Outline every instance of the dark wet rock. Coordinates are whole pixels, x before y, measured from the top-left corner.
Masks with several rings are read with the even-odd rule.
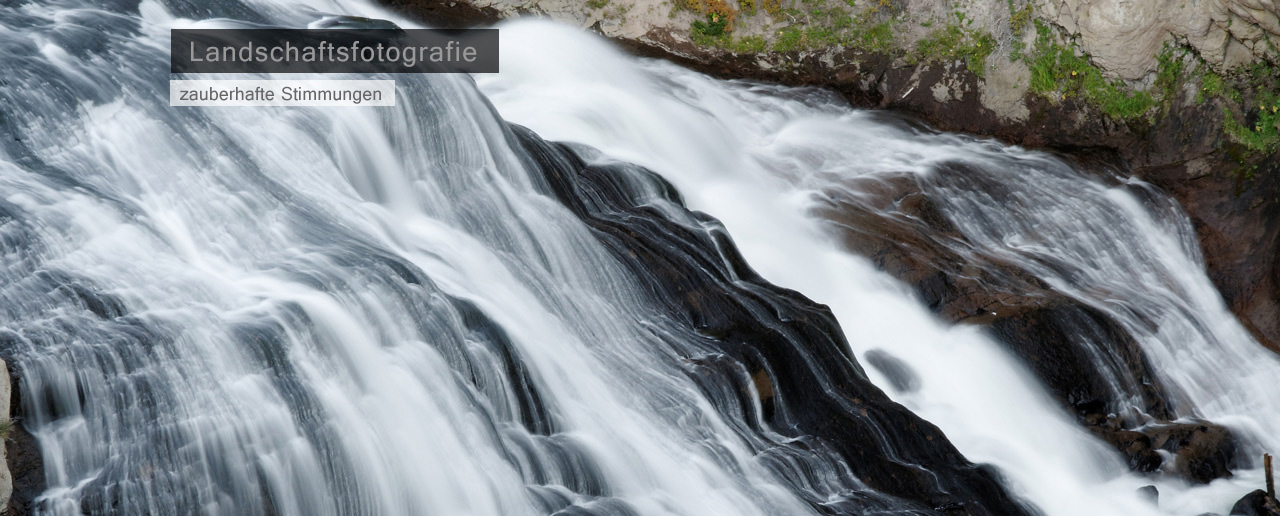
[[[1207,483],[1218,478],[1228,478],[1237,464],[1238,446],[1236,439],[1227,428],[1205,421],[1152,424],[1132,430],[1123,428],[1117,418],[1091,414],[1086,420],[1087,427],[1095,436],[1111,444],[1124,455],[1133,470],[1148,473],[1166,470],[1192,482]],[[1173,455],[1173,464],[1167,467],[1161,451],[1168,452]]]
[[[882,349],[872,349],[865,353],[864,358],[868,363],[886,377],[895,389],[900,392],[911,392],[919,388],[920,379],[913,369],[904,361]]]
[[[1097,310],[1064,298],[1049,306],[1032,308],[1010,316],[997,318],[990,326],[992,332],[1042,380],[1053,394],[1079,417],[1098,412],[1122,412],[1130,407],[1120,405],[1128,393],[1114,391],[1107,377],[1154,378],[1155,374],[1138,344],[1113,321]],[[1161,419],[1170,419],[1169,399],[1164,389],[1155,381],[1134,386],[1142,402],[1140,412]],[[1106,367],[1100,365],[1088,347],[1092,343],[1098,344],[1108,351],[1114,361]]]
[[[1229,308],[1261,343],[1280,353],[1280,201],[1280,157],[1265,161],[1247,175],[1241,168],[1221,165],[1211,155],[1177,163],[1143,167],[1135,171],[1144,179],[1160,187],[1177,199],[1192,221],[1201,246],[1209,277],[1218,288]]]
[[[1262,490],[1256,490],[1246,495],[1233,506],[1230,512],[1230,516],[1280,516],[1280,505],[1275,498],[1268,496],[1266,492]]]
[[[1232,476],[1231,470],[1237,466],[1238,448],[1237,440],[1225,427],[1207,422],[1158,424],[1131,430],[1121,428],[1110,420],[1104,423],[1085,426],[1092,434],[1116,448],[1125,458],[1130,468],[1137,472],[1150,473],[1166,471],[1192,482],[1204,484],[1218,478],[1228,478]],[[1173,463],[1169,466],[1160,451],[1165,451],[1173,454]]]
[[[4,426],[3,431],[0,431],[0,438],[7,441],[12,433],[15,422],[10,413],[9,404],[11,402],[12,386],[6,363],[0,359],[0,420]],[[13,479],[8,460],[7,450],[0,449],[0,511],[7,512],[13,489]]]
[[[33,502],[45,489],[45,476],[39,444],[33,435],[29,433],[21,422],[23,416],[20,389],[20,371],[13,369],[13,365],[8,366],[10,382],[9,417],[14,423],[4,444],[8,467],[12,475],[13,487],[6,514],[13,516],[32,514],[34,509]]]
[[[833,502],[826,495],[808,500],[823,513],[854,514],[903,511],[924,514],[1005,515],[1034,514],[1034,510],[1010,495],[994,468],[967,462],[938,428],[894,402],[870,382],[850,352],[844,334],[828,308],[763,280],[745,263],[722,226],[708,216],[694,212],[673,220],[669,210],[655,208],[655,203],[682,203],[675,189],[653,173],[628,164],[587,165],[564,145],[545,143],[529,131],[517,129],[516,138],[548,180],[552,193],[593,230],[593,234],[634,274],[639,291],[661,293],[652,300],[674,320],[696,332],[688,337],[701,340],[714,355],[686,357],[688,373],[725,417],[751,432],[759,422],[788,439],[758,450],[767,462],[771,456],[817,451],[819,456],[839,458],[840,465],[871,490],[856,488],[840,493],[841,502]],[[780,475],[792,482],[805,482],[806,471],[795,471]],[[658,191],[663,200],[636,197]],[[726,392],[724,385],[739,386]]]
[[[1199,421],[1190,423],[1175,423],[1149,426],[1139,430],[1151,438],[1152,448],[1174,453],[1173,473],[1192,482],[1207,483],[1218,478],[1228,478],[1232,476],[1231,470],[1238,466],[1239,445],[1236,437],[1225,427],[1205,421]]]
[[[1017,267],[970,252],[972,248],[924,191],[915,175],[905,174],[894,178],[854,179],[847,190],[860,192],[856,198],[837,188],[824,192],[827,203],[816,212],[828,221],[849,250],[870,258],[879,267],[912,286],[924,302],[944,320],[984,326],[1047,387],[1050,394],[1091,433],[1121,453],[1131,470],[1152,474],[1168,472],[1198,483],[1231,475],[1236,445],[1228,430],[1208,422],[1173,424],[1177,401],[1161,383],[1139,344],[1111,316],[1059,293]],[[1175,455],[1175,464],[1167,464],[1161,449]]]
[[[1088,430],[1095,436],[1117,449],[1124,457],[1129,467],[1136,472],[1153,473],[1159,471],[1164,462],[1164,458],[1152,446],[1150,437],[1140,432],[1118,428],[1114,429],[1103,426],[1087,426]]]
[[[1152,485],[1148,485],[1142,487],[1137,490],[1138,495],[1143,499],[1154,505],[1158,505],[1159,492],[1156,486]]]
[[[433,27],[444,28],[467,28],[479,25],[488,25],[496,23],[504,17],[502,12],[492,7],[484,6],[479,6],[471,2],[440,1],[424,2],[416,0],[382,0],[382,4],[394,9],[411,11],[423,19],[429,20]]]
[[[1231,476],[1231,470],[1237,466],[1238,447],[1237,440],[1227,428],[1207,422],[1160,424],[1140,430],[1151,437],[1153,447],[1174,453],[1176,472],[1182,477],[1193,482],[1206,483],[1218,478],[1226,478]]]

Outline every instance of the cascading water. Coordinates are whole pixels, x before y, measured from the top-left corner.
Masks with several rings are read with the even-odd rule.
[[[392,16],[364,5],[148,2],[0,7],[0,50],[7,56],[0,85],[0,348],[19,374],[25,427],[39,440],[47,484],[31,507],[38,514],[897,514],[1034,512],[1005,494],[996,476],[959,456],[1000,466],[1013,492],[1048,514],[1157,514],[1132,491],[1147,481],[1127,474],[1112,453],[1070,423],[1032,380],[981,332],[939,324],[898,283],[836,246],[812,213],[814,191],[841,187],[837,178],[909,170],[950,201],[944,209],[983,253],[1017,262],[1055,287],[1122,320],[1184,402],[1177,412],[1232,424],[1259,447],[1274,448],[1254,410],[1277,414],[1260,383],[1278,367],[1220,306],[1176,209],[1156,194],[1157,212],[1044,156],[959,137],[908,131],[853,111],[821,92],[717,82],[665,64],[627,59],[584,34],[548,24],[504,26],[503,73],[491,77],[398,76],[398,107],[357,109],[169,108],[167,101],[167,29],[248,22],[307,27],[343,15]],[[844,355],[886,349],[916,371],[919,386],[894,398],[944,433],[885,398]],[[1250,472],[1200,489],[1162,482],[1162,511],[1181,515],[1223,509],[1257,476]],[[1016,161],[1030,177],[1009,179],[1020,210],[936,169],[959,160],[997,178]],[[767,279],[828,305],[848,335],[847,343],[826,310],[756,277],[747,264]],[[587,143],[601,150],[559,147],[501,121],[497,113],[550,139]],[[683,209],[680,197],[726,224]],[[1072,187],[1082,192],[1056,205],[1047,202]],[[642,170],[613,159],[650,167],[675,187]],[[1065,266],[1039,267],[1048,254]]]
[[[3,166],[5,259],[3,348],[19,375],[25,427],[39,440],[46,484],[29,508],[40,514],[790,514],[863,511],[918,513],[968,504],[973,514],[1022,513],[989,471],[966,462],[936,429],[885,398],[845,356],[831,315],[797,296],[762,283],[743,266],[717,224],[687,213],[666,184],[638,168],[589,169],[570,152],[503,124],[465,76],[401,77],[398,108],[382,110],[172,109],[163,101],[168,27],[237,25],[219,17],[297,25],[334,23],[333,17],[298,7],[143,3],[136,9],[6,7]]]
[[[1059,291],[1119,320],[1172,393],[1175,417],[1200,417],[1226,424],[1243,437],[1245,462],[1257,469],[1261,450],[1276,450],[1276,437],[1267,433],[1280,411],[1267,381],[1280,375],[1280,360],[1253,340],[1226,308],[1206,275],[1191,226],[1172,199],[1132,178],[1116,185],[1079,171],[1052,156],[965,137],[935,133],[849,109],[834,96],[820,92],[712,80],[665,63],[617,59],[608,46],[571,30],[522,23],[504,26],[504,73],[480,78],[480,86],[507,119],[528,125],[547,138],[590,144],[611,157],[641,164],[672,180],[694,209],[704,210],[723,221],[747,259],[766,279],[797,290],[832,308],[857,352],[888,348],[916,371],[921,388],[894,397],[941,427],[969,457],[999,465],[1044,511],[1054,514],[1135,514],[1152,512],[1150,505],[1134,503],[1132,490],[1151,481],[1128,476],[1115,458],[1056,414],[1031,380],[984,336],[964,327],[941,327],[891,279],[843,251],[818,214],[832,195],[859,198],[854,181],[875,184],[908,173],[972,245],[963,251],[1020,267]],[[1223,510],[1243,492],[1260,485],[1260,470],[1238,471],[1236,478],[1193,488],[1177,480],[1160,481],[1161,513],[1190,515]],[[1143,380],[1113,370],[1113,387],[1120,396],[1137,397]],[[878,383],[893,392],[891,380],[872,372]],[[1098,362],[1113,360],[1104,349],[1094,351]]]

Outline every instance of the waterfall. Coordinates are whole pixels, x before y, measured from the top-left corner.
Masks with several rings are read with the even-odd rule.
[[[1253,340],[1227,309],[1206,274],[1192,227],[1173,199],[1137,179],[1115,176],[1114,171],[1077,166],[1054,156],[964,136],[943,134],[874,113],[852,110],[832,93],[711,79],[660,61],[619,59],[607,44],[571,30],[530,22],[503,25],[503,73],[479,78],[481,88],[507,119],[528,125],[546,138],[590,144],[608,157],[641,164],[672,180],[691,206],[721,219],[747,259],[765,278],[831,307],[860,357],[870,362],[881,349],[907,362],[922,386],[913,392],[895,392],[892,380],[872,368],[871,377],[913,411],[938,424],[969,458],[998,465],[1048,514],[1147,514],[1154,508],[1134,502],[1133,490],[1152,481],[1125,474],[1115,455],[1063,417],[1020,363],[974,327],[941,325],[899,283],[842,247],[823,213],[836,197],[861,203],[866,191],[908,175],[971,244],[956,252],[1016,265],[1053,289],[1115,318],[1138,345],[1175,402],[1171,419],[1197,417],[1225,424],[1242,436],[1247,467],[1231,479],[1192,488],[1177,480],[1159,481],[1161,513],[1194,515],[1225,510],[1242,493],[1261,485],[1260,452],[1280,444],[1268,431],[1280,410],[1267,382],[1280,375],[1280,359]],[[1141,398],[1142,381],[1112,367],[1114,350],[1092,349],[1119,399]]]
[[[503,25],[502,74],[397,76],[397,104],[388,108],[172,108],[167,105],[168,29],[253,24],[304,27],[347,14],[410,22],[360,3],[143,1],[0,6],[0,194],[0,351],[18,376],[24,429],[38,440],[45,482],[29,508],[36,514],[524,515],[739,514],[1192,514],[1225,508],[1261,475],[1255,468],[1198,488],[1162,479],[1159,511],[1133,493],[1151,480],[1128,473],[1116,454],[1076,426],[1030,374],[983,330],[941,323],[901,284],[841,245],[820,213],[825,198],[859,193],[844,180],[902,173],[916,175],[972,245],[964,251],[1013,263],[1071,298],[1120,320],[1178,402],[1173,414],[1229,424],[1252,449],[1273,448],[1266,382],[1280,366],[1232,319],[1204,274],[1187,221],[1173,202],[1135,179],[1112,185],[1047,155],[917,128],[853,110],[823,91],[716,81],[665,63],[628,58],[585,33],[548,23]],[[902,362],[914,388],[896,389],[891,375],[853,360],[874,362],[877,351]],[[1136,396],[1133,378],[1112,377],[1116,398]]]

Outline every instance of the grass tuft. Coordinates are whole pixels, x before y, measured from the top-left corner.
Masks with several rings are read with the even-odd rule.
[[[917,42],[915,54],[908,56],[908,62],[915,63],[925,61],[947,61],[957,59],[963,60],[967,68],[980,78],[984,78],[985,64],[986,60],[995,48],[995,40],[991,34],[983,31],[972,32],[964,30],[959,23],[950,23]],[[963,16],[957,15],[958,20],[963,20]]]
[[[692,30],[694,35],[714,38],[725,34],[729,18],[723,17],[716,13],[707,13],[705,22],[701,20],[695,20],[692,24]]]
[[[1129,92],[1120,81],[1108,81],[1102,76],[1101,71],[1090,63],[1087,55],[1076,55],[1075,45],[1067,46],[1058,44],[1048,26],[1036,19],[1037,41],[1029,65],[1031,72],[1030,88],[1033,92],[1059,99],[1078,97],[1094,104],[1105,114],[1116,119],[1138,119],[1146,114],[1159,103],[1149,92]]]
[[[1280,150],[1280,93],[1259,90],[1254,96],[1258,106],[1244,106],[1245,121],[1241,123],[1229,107],[1224,107],[1224,129],[1231,139],[1252,151],[1260,153],[1268,153]]]

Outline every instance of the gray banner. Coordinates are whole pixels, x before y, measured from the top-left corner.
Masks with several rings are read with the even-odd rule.
[[[438,29],[320,29],[172,29],[171,34],[171,73],[495,73],[499,71],[499,45],[497,29],[442,30]]]

